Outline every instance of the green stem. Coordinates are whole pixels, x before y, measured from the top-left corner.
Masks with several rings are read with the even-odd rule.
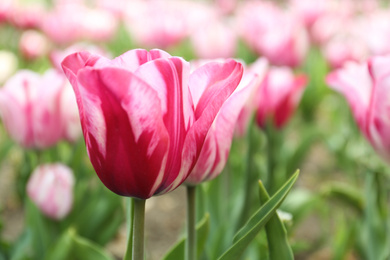
[[[133,243],[133,237],[134,213],[134,203],[133,198],[129,197],[128,199],[127,197],[127,212],[126,216],[127,222],[127,228],[128,238],[126,252],[124,258],[124,260],[131,260],[132,255]]]
[[[134,206],[133,223],[133,230],[132,228],[133,235],[132,256],[132,260],[144,260],[144,233],[145,211],[145,204],[146,200],[134,198],[133,201]]]
[[[186,256],[186,260],[195,260],[196,258],[196,186],[187,186],[187,225]]]
[[[265,131],[267,140],[267,185],[271,195],[274,193],[276,182],[275,178],[274,165],[274,158],[273,153],[274,155],[274,144],[272,136],[272,128],[271,130],[269,126],[267,126]]]
[[[254,161],[254,157],[256,152],[259,145],[255,137],[255,127],[253,120],[249,126],[247,136],[247,145],[248,145],[246,157],[245,172],[245,184],[244,193],[243,208],[242,208],[239,220],[237,224],[236,230],[239,230],[242,226],[247,220],[250,214],[253,199],[253,195],[254,185],[258,178],[258,174],[255,167]]]
[[[280,150],[281,140],[281,130],[276,129],[272,122],[268,122],[266,126],[264,131],[266,136],[267,142],[266,148],[267,156],[267,189],[271,196],[280,188],[281,184],[287,180],[287,176],[284,176],[284,172],[278,172],[274,169],[276,169],[278,163],[281,163],[280,159],[280,155],[281,149]]]

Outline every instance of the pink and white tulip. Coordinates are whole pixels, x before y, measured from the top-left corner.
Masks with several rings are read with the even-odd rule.
[[[211,18],[204,21],[199,27],[199,28],[192,33],[190,39],[195,53],[198,58],[203,59],[228,58],[235,56],[236,49],[237,43],[237,35],[227,22],[224,23],[221,18]]]
[[[238,87],[226,101],[217,115],[207,134],[206,139],[201,151],[197,162],[185,182],[188,185],[197,185],[201,183],[215,178],[221,173],[226,164],[229,154],[234,132],[239,115],[245,105],[252,94],[254,85],[259,81],[259,76],[255,74],[251,74],[242,79]]]
[[[56,220],[60,220],[66,217],[72,209],[73,201],[73,189],[75,181],[72,170],[68,167],[59,163],[54,164],[39,165],[33,172],[27,184],[27,193],[29,197],[46,216]]]
[[[189,1],[131,1],[126,11],[125,22],[126,27],[128,30],[132,39],[140,46],[152,48],[167,48],[175,45],[181,42],[184,38],[188,36],[190,31],[190,25],[189,21],[193,7],[193,3]]]
[[[379,56],[374,57],[363,63],[358,63],[352,62],[348,63],[342,68],[331,73],[327,77],[327,82],[332,88],[345,96],[350,106],[355,119],[361,131],[377,151],[385,160],[390,161],[390,122],[389,118],[390,92],[390,56]]]
[[[31,71],[24,70],[17,73],[6,82],[4,87],[0,89],[0,112],[5,128],[13,140],[24,147],[42,149],[52,146],[64,137],[64,131],[68,124],[67,120],[64,115],[71,107],[73,103],[68,103],[65,110],[63,104],[63,94],[67,82],[64,75],[54,70],[49,70],[42,76]]]
[[[27,30],[22,33],[19,43],[19,49],[24,58],[31,60],[39,58],[44,56],[48,54],[49,50],[49,42],[47,38],[41,33],[37,31],[33,30]]]
[[[257,108],[258,98],[258,94],[257,94],[267,72],[268,66],[269,66],[268,61],[264,58],[258,58],[255,62],[245,67],[243,78],[241,84],[247,85],[251,90],[250,96],[241,110],[237,120],[236,128],[235,133],[238,137],[242,137],[246,134],[251,120],[254,113]]]
[[[290,68],[284,67],[274,67],[269,70],[262,83],[259,89],[258,96],[257,113],[256,117],[257,123],[260,127],[265,127],[268,120],[278,129],[282,128],[288,121],[297,107],[306,85],[306,77],[303,75],[295,76]]]
[[[307,33],[301,21],[295,17],[293,13],[281,9],[275,4],[271,2],[250,1],[241,7],[238,13],[238,29],[241,35],[248,45],[257,53],[267,58],[271,64],[279,66],[287,66],[294,67],[299,66],[303,61],[309,48],[309,41]]]
[[[73,87],[77,97],[83,132],[89,156],[97,174],[106,187],[120,195],[146,199],[154,195],[163,194],[177,188],[188,176],[195,164],[203,147],[207,134],[223,104],[239,84],[242,74],[242,65],[234,60],[229,60],[223,63],[213,62],[204,65],[190,73],[190,64],[179,57],[172,57],[168,53],[158,50],[149,51],[138,49],[129,51],[112,60],[85,52],[70,55],[62,63],[63,68]]]

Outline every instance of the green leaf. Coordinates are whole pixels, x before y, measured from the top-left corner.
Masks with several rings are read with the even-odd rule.
[[[279,218],[278,214],[274,214],[270,219],[265,226],[268,244],[269,250],[269,260],[277,260],[281,259],[285,260],[294,259],[294,256],[288,241],[287,234],[283,223]],[[261,181],[259,181],[259,185],[260,191],[259,189],[260,200],[262,204],[265,204],[270,198],[266,190]]]
[[[209,218],[210,218],[208,213],[206,213],[202,219],[197,225],[196,227],[197,237],[197,255],[199,256],[202,252],[206,242],[209,230]],[[163,260],[171,260],[184,259],[185,255],[185,244],[186,238],[182,238],[175,244],[163,258]]]
[[[33,244],[33,237],[31,229],[27,228],[24,232],[19,238],[12,248],[10,260],[19,260],[32,259],[33,257],[33,250],[32,252]]]
[[[72,237],[75,233],[74,229],[70,228],[59,237],[58,241],[55,242],[53,246],[49,249],[45,257],[45,260],[55,259],[58,260],[65,260],[70,259],[70,254],[72,251],[73,242],[72,241]]]
[[[331,183],[326,185],[322,190],[322,194],[327,197],[331,198],[335,198],[345,203],[350,206],[354,209],[360,214],[363,214],[364,210],[364,200],[361,189],[358,188],[353,186],[346,183],[333,182]]]
[[[75,235],[71,238],[73,238],[73,248],[72,255],[74,255],[75,256],[70,259],[89,260],[113,260],[114,258],[110,255],[105,252],[103,248],[93,242],[79,236]]]
[[[237,233],[234,238],[233,245],[218,259],[223,260],[237,260],[252,241],[257,235],[261,229],[273,215],[277,209],[283,201],[291,189],[298,177],[300,171],[296,171],[296,172],[275,195],[258,210],[254,214],[244,226]]]
[[[73,228],[69,228],[60,238],[51,249],[50,249],[45,258],[45,260],[49,260],[53,259],[60,260],[66,260],[70,259],[77,260],[113,260],[113,258],[104,251],[102,247],[95,243],[91,241],[76,234],[76,230]]]

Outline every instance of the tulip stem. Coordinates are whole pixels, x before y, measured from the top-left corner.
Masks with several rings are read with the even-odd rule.
[[[144,234],[145,212],[145,204],[146,200],[144,200],[135,198],[133,199],[134,211],[133,218],[132,223],[133,221],[132,234],[133,234],[132,241],[132,260],[144,260]]]
[[[132,259],[133,239],[133,232],[134,212],[134,205],[133,198],[129,197],[128,199],[127,197],[127,211],[126,209],[127,215],[126,214],[127,222],[127,231],[128,237],[126,253],[125,252],[124,260],[130,260]]]
[[[196,204],[196,186],[187,186],[187,230],[186,251],[186,260],[195,260],[196,258]]]

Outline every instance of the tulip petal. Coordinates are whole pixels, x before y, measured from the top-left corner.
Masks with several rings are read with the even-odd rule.
[[[243,72],[243,68],[241,64],[233,60],[230,60],[224,63],[211,62],[199,68],[191,75],[189,84],[192,97],[196,106],[195,114],[196,120],[187,135],[183,149],[183,163],[189,163],[199,155],[203,146],[208,132],[223,104],[226,100],[237,87],[241,79]]]
[[[258,75],[253,75],[249,83],[246,81],[241,83],[229,98],[225,102],[213,123],[208,133],[197,162],[190,175],[185,182],[189,184],[196,185],[203,181],[210,180],[218,176],[222,171],[225,166],[229,154],[235,128],[235,126],[241,111],[253,91],[253,85],[258,83]]]
[[[352,109],[352,111],[357,122],[361,129],[365,129],[366,122],[366,114],[369,108],[372,86],[373,83],[368,69],[367,64],[361,64],[349,62],[341,69],[335,71],[331,73],[327,76],[326,81],[333,89],[343,94],[346,98]]]
[[[160,185],[165,166],[169,142],[169,138],[162,119],[159,99],[155,91],[146,83],[130,72],[121,68],[108,67],[100,69],[87,68],[80,71],[78,77],[79,83],[79,98],[84,106],[81,114],[84,118],[82,125],[87,146],[91,161],[102,182],[110,189],[120,195],[129,196],[145,199],[151,197]]]
[[[241,79],[243,71],[243,68],[241,64],[233,60],[228,61],[223,63],[215,62],[210,62],[200,67],[191,74],[189,85],[195,108],[195,115],[197,119],[202,115],[203,111],[207,110],[208,111],[213,110],[213,113],[217,113],[225,100],[234,91]]]
[[[127,52],[119,56],[112,61],[114,65],[122,67],[127,69],[133,72],[146,62],[160,58],[169,58],[172,56],[169,54],[161,50],[155,49],[148,52],[147,50],[141,49],[135,49]]]
[[[189,76],[190,68],[189,64],[182,59],[177,57],[173,57],[168,59],[158,59],[145,64],[134,73],[141,78],[151,86],[157,93],[161,102],[161,109],[163,113],[163,118],[165,125],[170,137],[170,141],[169,154],[167,164],[166,174],[162,184],[162,188],[156,192],[160,193],[165,188],[167,183],[171,184],[175,180],[179,179],[180,181],[174,183],[172,187],[180,185],[188,175],[190,168],[193,164],[194,159],[189,163],[184,164],[181,156],[184,143],[189,127],[194,120],[192,101],[187,84]]]
[[[367,136],[373,145],[381,155],[388,159],[388,147],[390,147],[390,136],[387,129],[390,129],[390,121],[388,118],[390,111],[390,73],[384,76],[384,72],[374,85],[372,93],[370,108],[367,114],[366,126]]]

